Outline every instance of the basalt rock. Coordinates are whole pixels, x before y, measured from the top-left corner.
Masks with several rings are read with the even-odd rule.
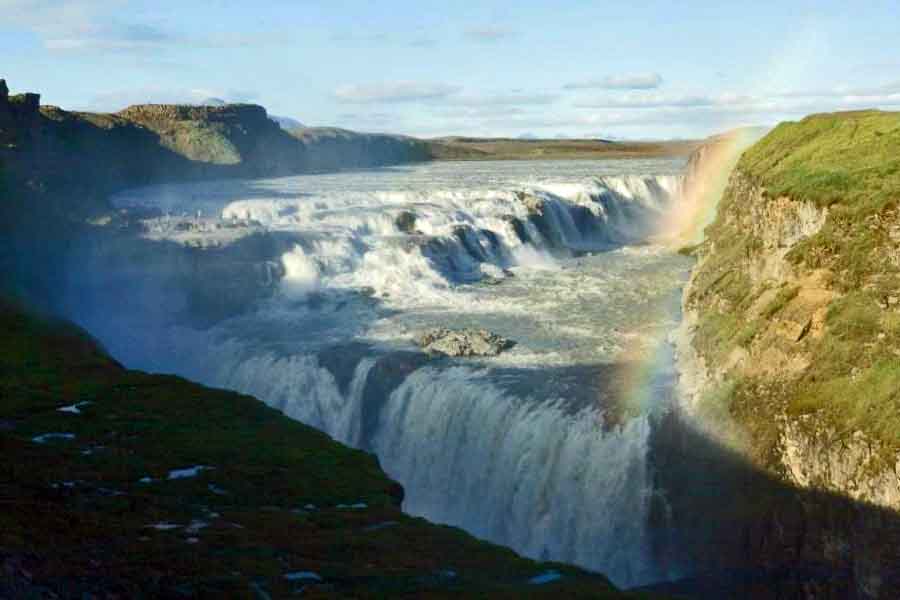
[[[496,356],[513,346],[514,342],[503,337],[483,329],[472,329],[452,330],[444,328],[437,328],[426,331],[416,338],[416,343],[429,353],[458,357],[489,356]]]

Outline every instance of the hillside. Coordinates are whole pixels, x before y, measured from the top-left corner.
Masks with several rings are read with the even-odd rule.
[[[604,577],[559,564],[541,563],[520,558],[508,549],[481,542],[457,529],[435,525],[401,513],[402,488],[383,474],[374,456],[338,444],[325,434],[288,418],[250,397],[197,385],[179,378],[126,370],[108,357],[85,333],[67,323],[36,318],[5,302],[0,307],[0,397],[0,497],[5,508],[0,514],[0,597],[70,598],[95,597],[286,597],[299,591],[311,597],[549,597],[638,598],[616,592]]]
[[[895,511],[900,510],[900,304],[900,232],[896,210],[900,194],[900,113],[868,111],[810,116],[797,123],[783,123],[743,154],[731,175],[713,223],[706,230],[706,240],[698,249],[699,260],[685,293],[685,340],[678,351],[692,410],[714,423],[717,435],[739,449],[759,467],[800,488],[825,491]],[[897,576],[896,529],[874,526],[845,511],[808,511],[807,518],[831,524],[835,547],[827,561],[847,555],[873,578],[857,581],[863,597],[886,597],[880,581]]]
[[[41,106],[39,94],[9,95],[6,83],[0,80],[0,173],[6,194],[0,212],[5,222],[31,212],[25,206],[39,205],[45,217],[52,215],[67,219],[94,216],[109,211],[105,199],[114,191],[146,184],[199,179],[272,177],[320,171],[370,167],[429,160],[429,147],[423,142],[400,136],[360,134],[343,130],[339,135],[310,135],[302,128],[296,136],[284,131],[261,106],[246,104],[226,104],[218,106],[136,105],[114,114],[74,112],[51,106]]]

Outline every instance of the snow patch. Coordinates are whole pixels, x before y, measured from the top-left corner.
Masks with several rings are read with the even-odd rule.
[[[182,469],[171,470],[168,475],[167,479],[172,480],[179,479],[196,477],[201,471],[211,469],[211,467],[200,465]]]
[[[81,414],[80,407],[91,404],[91,401],[84,401],[71,405],[62,407],[56,410],[59,412],[74,414]]]
[[[285,574],[283,577],[289,581],[301,581],[305,580],[310,581],[323,581],[322,577],[316,573],[309,571],[299,571]]]
[[[52,440],[71,440],[75,439],[75,435],[71,433],[47,433],[32,438],[31,442],[42,444]]]

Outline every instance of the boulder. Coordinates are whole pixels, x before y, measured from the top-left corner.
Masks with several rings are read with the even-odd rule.
[[[456,357],[487,356],[495,356],[512,347],[515,343],[503,337],[483,329],[470,329],[452,330],[445,328],[436,328],[425,331],[416,338],[416,343],[430,354],[441,354]]]
[[[416,216],[413,212],[405,210],[399,213],[395,219],[395,224],[398,230],[404,233],[409,234],[415,233]]]
[[[522,191],[516,191],[515,194],[516,199],[524,205],[530,215],[536,215],[540,216],[544,214],[545,207],[544,209],[545,200],[532,194]]]

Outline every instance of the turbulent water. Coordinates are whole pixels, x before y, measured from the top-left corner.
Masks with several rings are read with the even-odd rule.
[[[636,161],[436,163],[409,167],[268,180],[164,186],[131,191],[114,199],[119,205],[145,214],[139,234],[156,258],[137,257],[113,274],[107,260],[81,266],[95,275],[82,277],[73,311],[126,365],[175,372],[209,383],[245,391],[347,443],[377,453],[383,468],[406,488],[406,511],[456,526],[534,557],[577,563],[605,573],[622,586],[670,577],[653,559],[649,514],[654,496],[648,453],[653,414],[669,404],[673,373],[664,338],[678,320],[678,294],[689,265],[653,237],[679,207],[682,161]],[[179,313],[171,283],[149,292],[149,281],[197,256],[229,256],[192,279],[190,288],[234,280],[233,289],[260,288],[238,310],[208,319],[197,318],[197,308]],[[432,326],[486,328],[517,342],[510,351],[490,359],[427,358],[411,342],[415,333]],[[249,264],[257,275],[249,279],[237,274]],[[137,304],[118,300],[130,294],[143,297]]]

